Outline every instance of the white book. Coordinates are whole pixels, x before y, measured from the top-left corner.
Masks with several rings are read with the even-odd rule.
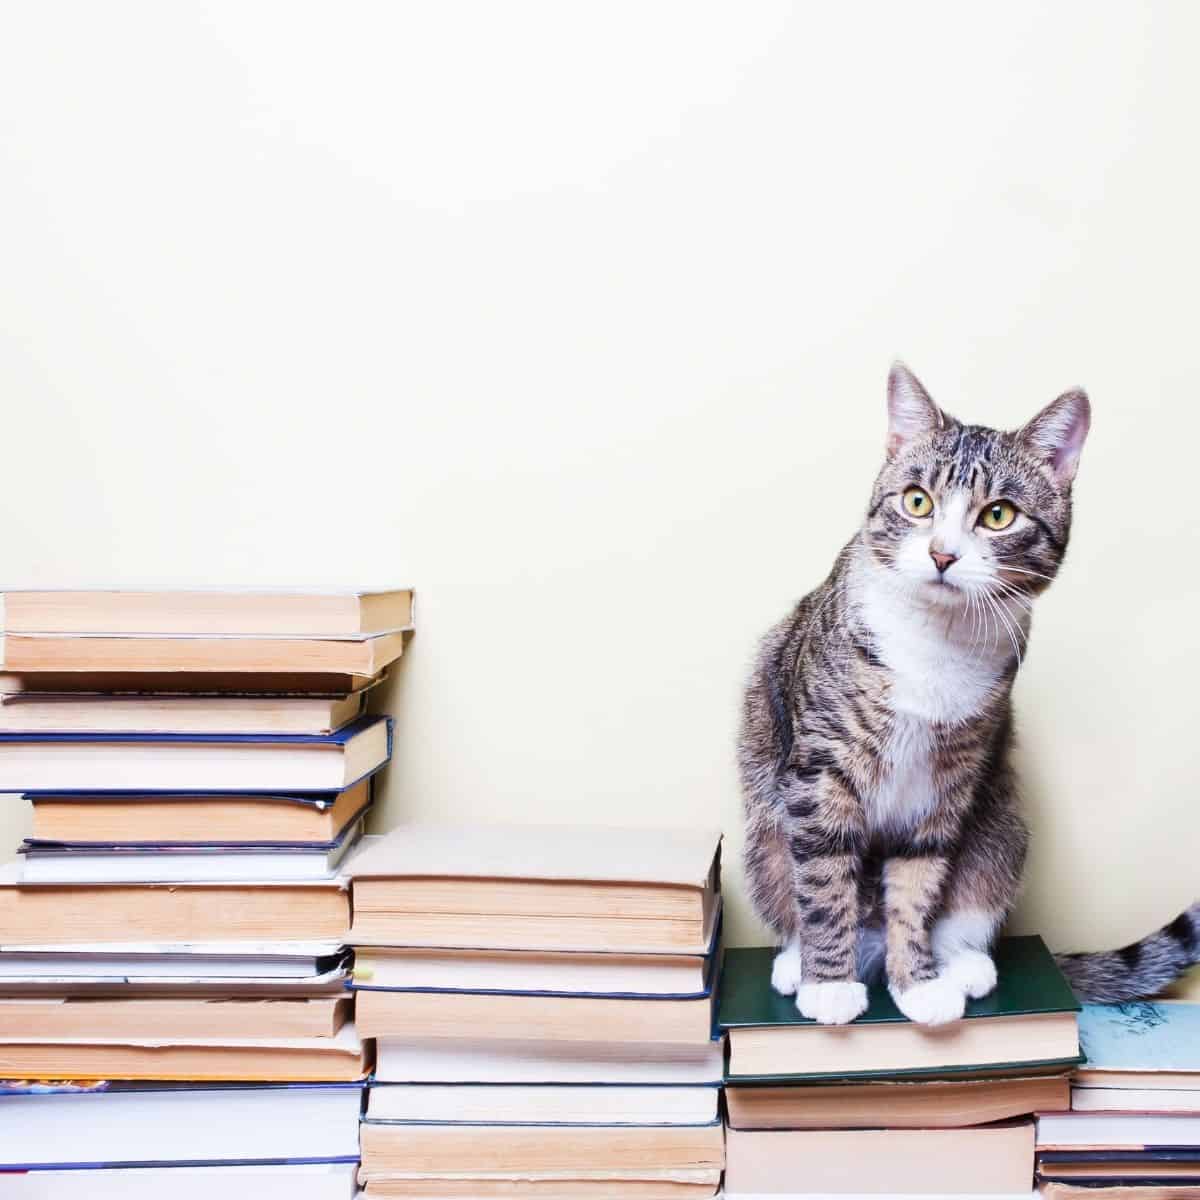
[[[93,1092],[38,1094],[0,1094],[0,1170],[34,1166],[122,1165],[303,1159],[358,1159],[358,1125],[362,1088],[357,1085],[148,1085]]]
[[[1200,1146],[1200,1116],[1169,1115],[1077,1113],[1051,1114],[1037,1117],[1037,1145],[1039,1149],[1066,1148],[1130,1148]]]
[[[640,1125],[672,1124],[695,1125],[712,1123],[718,1116],[719,1089],[716,1085],[683,1087],[660,1086],[556,1085],[549,1086],[388,1084],[373,1086],[369,1091],[366,1118],[376,1121],[502,1124],[619,1124]]]
[[[380,1082],[420,1083],[545,1084],[707,1085],[721,1083],[723,1068],[723,1041],[712,1041],[700,1045],[466,1040],[453,1039],[424,1041],[388,1038],[378,1038],[374,1078]]]
[[[1200,1115],[1200,1089],[1168,1089],[1100,1087],[1076,1085],[1071,1087],[1071,1106],[1073,1111],[1103,1111],[1129,1113],[1163,1113],[1174,1112]]]

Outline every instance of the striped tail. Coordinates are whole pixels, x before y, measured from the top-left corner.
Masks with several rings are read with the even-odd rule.
[[[1079,998],[1091,1002],[1126,1002],[1151,998],[1171,984],[1192,965],[1200,962],[1200,900],[1168,925],[1145,938],[1115,951],[1058,955],[1056,960]]]

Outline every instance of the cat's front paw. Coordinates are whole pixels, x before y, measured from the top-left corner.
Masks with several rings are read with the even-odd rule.
[[[802,964],[800,948],[796,943],[790,943],[778,952],[773,963],[771,981],[773,989],[781,995],[794,995],[801,984],[802,976]]]
[[[800,984],[796,992],[796,1005],[802,1015],[823,1024],[847,1024],[867,1010],[867,993],[865,985],[855,980]]]
[[[941,1025],[962,1018],[965,1008],[965,995],[959,985],[947,978],[940,976],[916,984],[906,989],[890,988],[891,995],[900,1011],[912,1021],[927,1025]]]
[[[968,998],[977,999],[989,994],[995,988],[997,981],[997,973],[993,960],[985,953],[974,950],[964,950],[950,958],[941,969],[941,977],[949,980],[957,986]]]

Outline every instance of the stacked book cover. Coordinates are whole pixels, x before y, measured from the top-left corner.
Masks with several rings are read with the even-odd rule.
[[[770,985],[773,949],[761,948],[727,950],[720,994],[719,1023],[729,1038],[725,1090],[728,1119],[725,1195],[812,1194],[1029,1194],[1034,1179],[1034,1113],[1067,1107],[1070,1071],[1080,1062],[1076,999],[1039,937],[1002,938],[994,952],[1000,982],[992,995],[969,1003],[965,1020],[932,1029],[906,1021],[882,986],[871,988],[867,1013],[849,1026],[822,1026],[800,1016],[791,997],[780,996]]]
[[[411,592],[376,593],[82,592],[5,594],[4,672],[0,673],[0,789],[23,794],[32,807],[32,833],[0,875],[0,1168],[6,1184],[40,1197],[210,1194],[222,1185],[247,1194],[282,1185],[298,1197],[347,1196],[358,1164],[358,1119],[371,1057],[354,1024],[349,990],[349,863],[359,848],[376,775],[391,755],[391,719],[366,714],[366,693],[400,653],[412,613]]]
[[[1040,1114],[1037,1129],[1037,1172],[1043,1194],[1062,1200],[1077,1197],[1144,1197],[1148,1200],[1171,1197],[1200,1197],[1200,1003],[1164,1001],[1110,1005],[1084,1004],[1080,1017],[1080,1037],[1086,1059],[1072,1082],[1069,1111]]]
[[[719,1105],[722,1057],[713,1023],[721,909],[719,834],[574,827],[407,827],[399,828],[366,849],[352,862],[355,1016],[362,1036],[379,1040],[363,1125],[361,1181],[367,1196],[705,1197],[716,1193],[724,1161]]]

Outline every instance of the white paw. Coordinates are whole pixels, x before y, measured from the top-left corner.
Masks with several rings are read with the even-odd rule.
[[[891,994],[900,1011],[912,1021],[928,1025],[940,1025],[963,1017],[965,1006],[964,991],[953,981],[940,976],[917,984],[905,990],[890,988]]]
[[[796,993],[796,1005],[802,1015],[823,1024],[847,1024],[867,1010],[867,992],[864,984],[853,981],[837,981],[803,984],[799,986]]]
[[[776,956],[773,963],[771,981],[773,989],[782,995],[794,995],[801,983],[802,975],[802,960],[799,946],[793,942],[782,948]]]
[[[973,950],[964,950],[950,958],[941,969],[941,976],[955,984],[968,998],[977,999],[989,994],[995,987],[997,982],[997,973],[992,959],[984,952]]]

